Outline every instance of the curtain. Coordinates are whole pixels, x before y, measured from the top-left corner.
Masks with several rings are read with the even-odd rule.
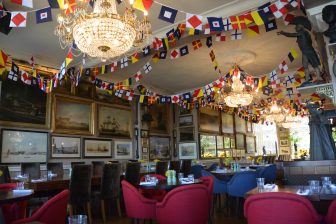
[[[319,108],[315,105],[307,105],[310,113],[309,125],[310,129],[310,160],[335,160],[336,151],[335,144],[332,137],[331,126],[328,118],[330,118],[332,114],[335,114],[335,111],[326,112],[317,109]]]

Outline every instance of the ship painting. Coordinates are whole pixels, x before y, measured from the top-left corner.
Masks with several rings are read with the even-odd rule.
[[[107,145],[105,144],[89,144],[91,145],[87,146],[86,151],[90,153],[105,153],[109,151],[109,149]]]
[[[63,145],[65,144],[61,144],[59,145],[53,144],[52,147],[53,153],[56,154],[77,154],[79,150],[79,148],[77,144],[66,146]]]
[[[100,108],[99,106],[99,112],[98,116],[99,126],[98,125],[99,133],[100,135],[115,136],[130,137],[131,115],[130,111],[128,110],[121,109],[101,106]]]
[[[104,132],[110,132],[115,133],[120,127],[120,125],[118,121],[114,118],[111,120],[111,116],[107,116],[106,119],[107,120],[102,121],[102,124],[100,126],[101,131]]]

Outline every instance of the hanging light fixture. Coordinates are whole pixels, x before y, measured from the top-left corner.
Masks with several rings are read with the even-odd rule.
[[[59,24],[55,29],[55,33],[59,38],[60,44],[63,49],[67,47],[72,47],[76,46],[83,53],[92,57],[97,57],[103,60],[119,56],[127,52],[133,47],[142,47],[148,39],[151,33],[151,26],[145,15],[143,21],[137,20],[134,9],[132,8],[126,8],[124,13],[122,16],[117,13],[115,0],[96,0],[92,14],[88,12],[88,4],[81,1],[77,2],[76,7],[73,13],[66,15],[63,13],[58,15],[57,20]]]
[[[277,103],[273,103],[271,107],[269,109],[265,114],[264,116],[266,120],[271,122],[280,123],[284,121],[286,117],[286,112],[283,108],[278,106]]]
[[[283,122],[281,122],[282,127],[286,128],[290,128],[300,123],[301,123],[301,121],[299,117],[297,116],[290,115],[286,116],[286,117]]]
[[[233,70],[231,70],[231,78],[232,82],[231,86],[227,89],[225,88],[221,88],[221,89],[218,93],[216,98],[216,102],[221,105],[225,103],[227,106],[231,107],[235,107],[246,106],[252,103],[254,92],[253,94],[252,88],[248,89],[248,87],[242,83],[240,79],[241,75],[241,72],[237,65],[235,65]]]

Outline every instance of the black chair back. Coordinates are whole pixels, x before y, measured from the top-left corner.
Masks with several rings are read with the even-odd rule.
[[[8,166],[4,165],[0,165],[0,171],[2,175],[0,175],[0,184],[6,183],[10,183],[11,181],[11,179],[9,171]]]
[[[41,163],[21,163],[21,174],[28,174],[30,179],[39,179],[41,177],[40,164]]]
[[[61,162],[57,162],[53,163],[47,163],[47,170],[53,171],[51,172],[57,174],[58,177],[62,177],[64,174],[63,163]]]
[[[185,176],[189,175],[190,173],[191,175],[191,162],[193,161],[189,160],[182,160],[181,171],[184,175]]]
[[[166,172],[168,169],[168,161],[158,161],[156,164],[156,174],[161,174],[159,175],[165,176]]]
[[[128,162],[126,165],[125,180],[129,182],[130,183],[135,186],[139,184],[140,180],[140,162]]]
[[[93,176],[100,176],[100,177],[102,176],[105,162],[103,161],[92,161],[93,169]]]
[[[102,180],[101,185],[101,198],[104,199],[108,199],[115,198],[119,197],[120,193],[120,184],[121,164],[119,163],[113,163],[109,164],[105,164],[103,168]]]
[[[70,205],[85,205],[85,203],[89,202],[91,197],[91,186],[92,170],[92,166],[90,165],[75,165],[72,169],[72,171],[69,189],[70,189],[70,193],[69,202]]]
[[[177,161],[170,161],[169,166],[169,170],[175,170],[176,172],[176,176],[180,171],[181,167],[181,163],[178,159]]]
[[[74,169],[72,168],[76,165],[83,165],[86,163],[83,161],[79,162],[71,162],[71,168]]]

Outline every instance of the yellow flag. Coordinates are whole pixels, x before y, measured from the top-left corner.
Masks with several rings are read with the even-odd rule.
[[[103,65],[101,69],[101,74],[105,74],[105,65]]]
[[[142,11],[145,12],[145,11],[148,12],[150,8],[153,3],[153,0],[135,0],[135,3],[134,1],[133,7]]]
[[[139,102],[142,103],[143,103],[145,95],[144,97],[144,95],[140,95]]]
[[[297,52],[293,47],[290,51],[293,57],[293,58],[297,58],[298,57],[298,53]]]
[[[255,24],[259,26],[264,24],[264,22],[258,12],[259,11],[255,11],[251,12],[251,15],[255,23]]]

